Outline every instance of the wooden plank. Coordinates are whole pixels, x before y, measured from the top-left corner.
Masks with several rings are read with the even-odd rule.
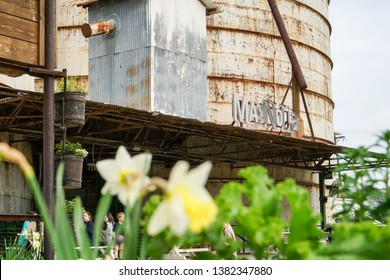
[[[0,34],[9,37],[37,44],[38,42],[38,23],[36,22],[27,20],[0,12]]]
[[[38,1],[40,0],[1,0],[0,3],[0,11],[12,15],[25,19],[26,19],[38,22],[39,20],[38,5]]]
[[[39,50],[38,57],[38,63],[41,67],[45,65],[45,0],[39,0],[39,41],[38,46]],[[57,53],[57,52],[58,51],[54,52]]]
[[[0,58],[4,58],[4,59],[12,61],[19,62],[24,65],[37,65],[38,61],[38,45],[36,44],[4,36],[5,35],[0,35]]]

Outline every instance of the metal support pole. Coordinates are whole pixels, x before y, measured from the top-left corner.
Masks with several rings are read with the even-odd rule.
[[[293,73],[292,82],[292,111],[297,115],[298,119],[297,118],[298,125],[298,129],[295,133],[295,137],[300,138],[302,138],[304,134],[304,125],[303,121],[301,117],[300,100],[300,91],[299,84]],[[308,112],[306,112],[307,114],[308,116]]]
[[[268,0],[270,8],[281,36],[283,42],[287,53],[291,63],[294,75],[294,76],[297,80],[301,90],[305,90],[307,88],[307,84],[306,82],[300,66],[290,40],[285,26],[282,17],[276,4],[275,0]]]
[[[62,150],[61,157],[61,161],[65,160],[64,159],[64,156],[66,140],[66,136],[65,117],[65,105],[67,90],[67,70],[65,69],[63,69],[64,74],[65,72],[64,82],[64,86],[62,100],[62,110],[61,123],[61,127],[63,134]]]
[[[43,167],[43,192],[45,201],[48,207],[49,212],[52,218],[54,217],[54,142],[54,86],[55,78],[51,75],[45,75],[44,80],[44,103],[43,107],[44,111],[43,126],[43,154],[44,158]],[[53,71],[55,66],[55,1],[51,0],[45,0],[45,68],[50,71]],[[54,249],[47,236],[44,239],[44,258],[47,260],[54,260]]]
[[[307,117],[307,118],[309,125],[309,126],[313,140],[315,141],[315,138],[314,131],[310,117],[310,116],[307,105],[306,100],[302,89],[301,91],[301,95],[303,103]]]
[[[325,227],[326,217],[326,209],[325,204],[327,199],[325,196],[325,182],[324,173],[320,172],[319,175],[319,194],[320,208],[321,218],[322,218],[321,223],[321,227],[322,231]]]

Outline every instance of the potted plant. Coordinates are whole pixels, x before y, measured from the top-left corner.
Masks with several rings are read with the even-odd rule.
[[[55,145],[55,161],[57,166],[60,161],[63,161],[65,166],[64,170],[63,179],[63,187],[65,188],[72,189],[81,188],[82,177],[83,159],[85,157],[89,154],[82,146],[79,142],[73,142],[66,140],[64,145],[63,139]]]
[[[87,86],[85,82],[78,82],[75,77],[72,77],[67,80],[66,86],[63,78],[57,84],[59,92],[55,94],[55,123],[57,126],[72,127],[76,127],[84,125],[85,121],[86,88]]]
[[[74,210],[76,203],[76,198],[72,198],[74,199],[68,199],[64,201],[64,207],[66,214],[71,215],[73,215]],[[82,209],[83,211],[83,208]]]

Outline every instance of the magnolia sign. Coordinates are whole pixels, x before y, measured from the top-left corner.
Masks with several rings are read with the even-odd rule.
[[[237,121],[241,123],[245,123],[252,122],[262,124],[267,128],[278,128],[285,132],[290,132],[298,130],[298,115],[290,110],[287,105],[279,105],[275,102],[264,100],[260,103],[256,103],[244,96],[241,101],[236,94],[233,94],[232,110],[233,116],[233,121]]]

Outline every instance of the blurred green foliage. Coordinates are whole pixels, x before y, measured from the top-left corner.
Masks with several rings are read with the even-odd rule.
[[[125,236],[124,251],[124,259],[161,259],[174,247],[190,248],[200,246],[207,246],[211,250],[195,255],[194,259],[235,259],[234,253],[243,245],[240,241],[236,241],[223,235],[223,224],[230,221],[237,225],[237,234],[246,239],[245,246],[256,259],[386,259],[390,259],[390,228],[389,224],[390,202],[389,177],[390,147],[390,131],[385,131],[373,146],[367,148],[347,149],[344,153],[346,162],[339,165],[335,171],[341,175],[337,195],[344,200],[343,209],[335,217],[339,222],[333,226],[329,237],[332,242],[324,243],[325,234],[319,227],[320,217],[314,213],[310,204],[308,192],[291,179],[287,179],[281,182],[276,182],[269,177],[266,168],[259,166],[248,167],[240,170],[238,174],[242,181],[232,181],[225,184],[215,199],[219,210],[216,221],[204,231],[198,234],[188,232],[182,236],[176,236],[168,229],[153,237],[148,236],[144,230],[149,219],[162,198],[159,194],[151,195],[143,204],[139,201],[133,209],[125,205],[126,221],[117,234]],[[57,176],[57,191],[54,223],[50,221],[47,209],[43,201],[43,197],[35,177],[28,177],[39,209],[45,221],[47,233],[56,250],[56,259],[96,259],[100,254],[97,249],[91,248],[82,217],[82,205],[79,197],[73,202],[74,228],[71,227],[66,211],[64,194],[60,184],[64,166],[60,164]],[[103,217],[107,212],[113,197],[109,195],[101,196],[96,213],[94,246],[98,245],[98,241],[103,222]],[[7,258],[25,258],[21,251],[9,251]],[[290,208],[289,215],[285,216],[284,207]],[[76,246],[80,246],[80,250],[75,250]],[[380,151],[372,152],[372,148]],[[282,234],[288,230],[287,236]],[[109,253],[106,251],[103,258]]]

